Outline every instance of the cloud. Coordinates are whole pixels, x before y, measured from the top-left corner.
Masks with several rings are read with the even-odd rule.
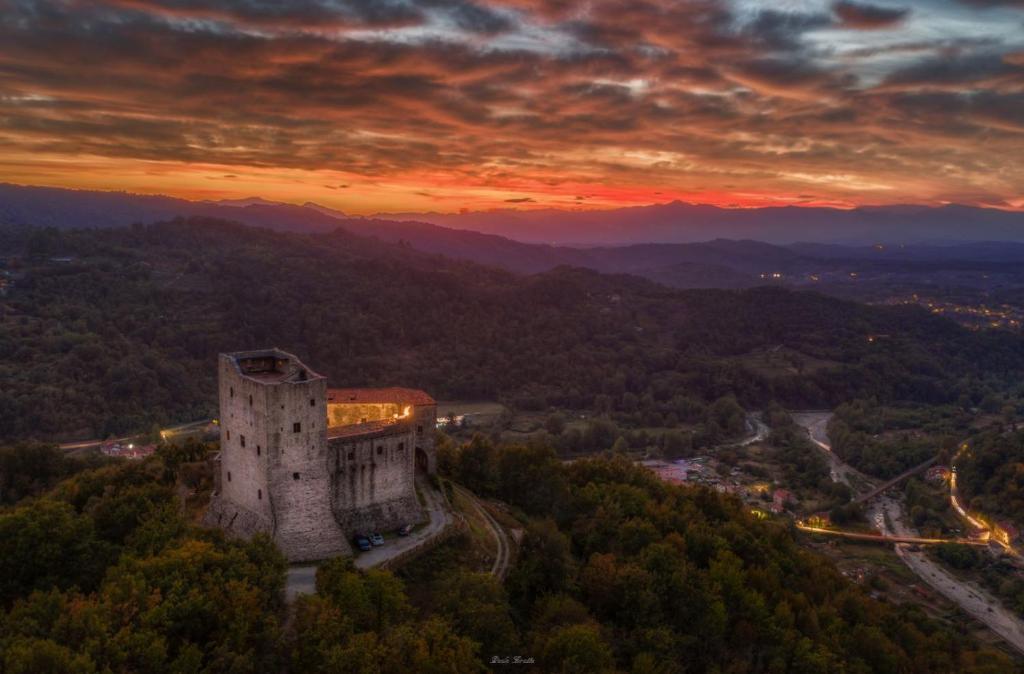
[[[1010,158],[1024,153],[1018,112],[1024,38],[997,32],[1005,18],[973,11],[971,21],[923,25],[929,14],[843,1],[829,11],[790,11],[762,0],[609,0],[598,2],[559,0],[387,0],[327,1],[108,0],[93,2],[8,2],[0,18],[0,179],[63,170],[60,180],[75,180],[75,162],[96,161],[116,180],[116,164],[141,173],[152,165],[211,166],[211,175],[245,176],[222,184],[257,193],[254,175],[276,190],[322,189],[342,205],[371,193],[405,198],[490,205],[576,201],[584,193],[588,207],[683,197],[730,203],[760,196],[849,201],[851,185],[860,185],[863,200],[896,193],[916,201],[964,188],[1011,198],[1014,185],[1024,184],[1024,168]],[[914,39],[897,40],[886,31],[835,30],[878,26],[902,22]],[[845,183],[820,177],[852,174],[857,178]],[[181,190],[193,183],[181,173]],[[939,30],[942,39],[920,39]]]
[[[844,27],[860,29],[873,29],[890,28],[903,22],[910,13],[910,9],[875,5],[842,0],[833,4],[833,10],[839,18]]]
[[[536,201],[535,199],[528,197],[524,197],[520,198],[511,198],[503,200],[506,203],[535,203]]]

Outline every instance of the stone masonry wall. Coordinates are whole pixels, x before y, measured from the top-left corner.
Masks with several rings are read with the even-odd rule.
[[[386,432],[369,437],[339,438],[331,441],[329,447],[329,468],[332,475],[332,503],[334,514],[343,529],[350,533],[398,528],[404,524],[417,522],[424,516],[415,493],[415,430],[413,424],[403,423]]]
[[[271,450],[267,459],[270,496],[275,517],[275,539],[290,561],[314,561],[352,552],[346,537],[333,516],[330,500],[330,482],[327,467],[326,416],[326,381],[322,379],[276,386],[268,414]]]

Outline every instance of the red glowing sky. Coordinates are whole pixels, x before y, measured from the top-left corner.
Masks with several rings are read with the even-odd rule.
[[[19,183],[168,194],[197,200],[259,196],[276,201],[316,202],[355,214],[502,208],[604,208],[680,200],[730,206],[801,204],[848,206],[891,203],[963,203],[1024,209],[1024,8],[1010,0],[827,1],[823,0],[504,0],[298,0],[290,2],[187,0],[109,0],[89,2],[0,2],[0,180]]]

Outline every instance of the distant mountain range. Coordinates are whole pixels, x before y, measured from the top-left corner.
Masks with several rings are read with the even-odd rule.
[[[520,273],[538,273],[562,266],[584,267],[607,273],[629,273],[680,288],[738,288],[761,284],[775,272],[787,277],[831,270],[964,264],[1018,265],[1024,262],[1024,238],[1024,214],[964,207],[927,208],[921,207],[868,208],[851,211],[811,208],[786,208],[734,210],[676,204],[587,213],[544,211],[447,216],[412,214],[408,216],[436,220],[443,224],[385,216],[359,219],[316,204],[292,205],[253,198],[212,202],[114,192],[84,191],[0,184],[0,227],[105,228],[195,216],[218,218],[281,231],[320,233],[342,229],[357,235],[409,246],[423,252],[467,260]],[[609,243],[585,247],[529,242],[546,238],[544,226],[565,240]],[[944,240],[945,245],[904,245],[899,240]],[[857,246],[826,243],[839,238]],[[896,242],[888,245],[864,245],[877,241]],[[1001,239],[999,243],[976,242],[980,239]],[[469,225],[487,231],[470,231]],[[780,241],[801,243],[776,245]]]
[[[500,235],[527,242],[573,245],[624,245],[634,243],[681,243],[707,240],[712,238],[749,239],[781,244],[808,242],[862,245],[881,242],[890,244],[965,241],[1024,241],[1024,213],[957,205],[939,207],[913,206],[864,207],[850,210],[810,207],[779,207],[740,209],[672,202],[664,204],[603,211],[511,210],[457,214],[409,213],[376,216],[394,220],[410,219],[450,227]]]

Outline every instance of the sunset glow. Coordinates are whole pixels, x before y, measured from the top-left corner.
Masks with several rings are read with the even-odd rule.
[[[206,0],[109,0],[94,3],[0,1],[0,180],[25,184],[166,194],[193,199],[262,198],[298,203],[311,201],[354,214],[505,208],[605,208],[680,200],[725,206],[961,203],[1009,208],[1024,206],[1024,11],[1019,3],[972,0],[855,2],[735,0],[565,2],[553,0],[332,1],[218,3]]]

